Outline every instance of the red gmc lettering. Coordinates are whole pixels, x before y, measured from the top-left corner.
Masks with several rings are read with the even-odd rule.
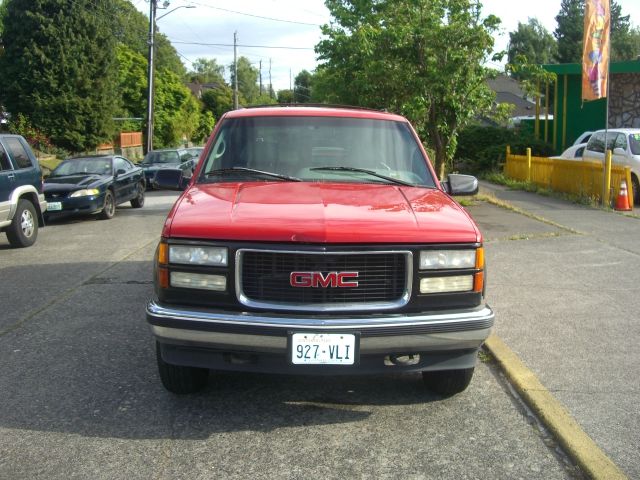
[[[316,288],[320,287],[325,288],[329,287],[352,288],[358,287],[358,281],[352,279],[358,279],[359,272],[328,272],[326,275],[321,272],[291,272],[290,277],[290,283],[291,287]]]

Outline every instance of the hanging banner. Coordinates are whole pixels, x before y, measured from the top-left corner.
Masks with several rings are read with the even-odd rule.
[[[586,0],[585,4],[582,73],[582,99],[586,101],[599,99],[607,96],[607,89],[609,65],[610,39],[610,0]]]

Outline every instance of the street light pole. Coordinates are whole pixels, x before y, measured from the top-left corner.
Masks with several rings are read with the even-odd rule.
[[[176,7],[160,16],[156,18],[157,4],[157,0],[149,0],[150,6],[150,15],[148,41],[149,48],[148,57],[148,68],[147,105],[146,144],[146,152],[153,150],[154,114],[154,75],[155,37],[155,25],[156,21],[162,18],[180,8],[195,8],[195,5],[184,5]],[[164,1],[164,8],[168,7],[169,1]]]
[[[155,33],[155,20],[157,5],[157,0],[150,0],[150,17],[148,41],[149,48],[148,57],[148,70],[147,105],[146,144],[146,152],[153,150],[153,137],[154,127],[153,123],[154,109],[153,110],[154,98],[154,53],[155,47],[154,43]]]

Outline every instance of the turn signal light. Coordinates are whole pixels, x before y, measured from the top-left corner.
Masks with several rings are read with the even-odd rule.
[[[167,268],[159,267],[157,270],[157,276],[158,286],[161,288],[165,289],[169,288],[169,272]]]
[[[165,243],[161,242],[158,246],[157,253],[158,263],[162,265],[167,265],[168,263],[168,250],[169,252],[168,245]]]

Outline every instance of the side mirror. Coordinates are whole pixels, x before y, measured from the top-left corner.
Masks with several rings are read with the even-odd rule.
[[[626,154],[626,150],[620,147],[615,147],[613,151],[613,154],[620,155],[624,155]]]
[[[478,193],[479,185],[476,177],[468,175],[454,174],[449,174],[447,180],[447,181],[443,183],[447,192],[452,196],[459,195],[474,195]]]
[[[182,169],[161,169],[156,172],[156,174],[152,182],[154,187],[154,188],[181,191],[185,190],[191,178],[184,178]]]
[[[116,172],[116,176],[119,176],[124,174],[127,172],[123,169],[118,169]]]

